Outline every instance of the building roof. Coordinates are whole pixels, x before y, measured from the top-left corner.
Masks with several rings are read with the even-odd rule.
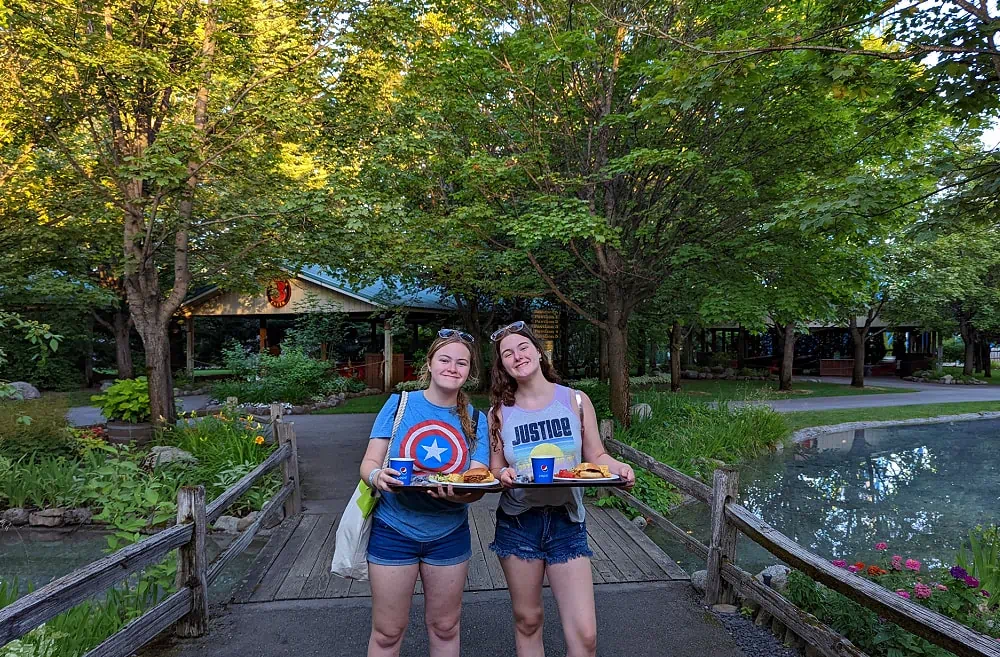
[[[455,310],[454,304],[437,292],[429,289],[418,290],[405,285],[397,280],[380,278],[368,286],[353,285],[342,275],[329,269],[317,266],[307,266],[297,273],[300,277],[315,283],[382,307],[399,306],[415,309],[446,312]]]

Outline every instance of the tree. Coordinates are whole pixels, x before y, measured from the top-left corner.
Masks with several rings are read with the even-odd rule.
[[[5,145],[20,152],[22,167],[43,156],[61,164],[71,182],[70,189],[85,189],[86,203],[103,206],[117,226],[121,246],[120,277],[131,316],[145,348],[153,418],[172,421],[174,412],[167,326],[197,277],[250,287],[263,270],[325,250],[341,252],[327,212],[326,171],[309,150],[324,51],[331,33],[342,24],[324,3],[209,0],[193,4],[176,0],[145,5],[121,1],[52,4],[14,0],[3,10],[3,80],[0,87],[0,122],[17,131]],[[59,188],[47,190],[53,205],[73,206]],[[94,217],[76,218],[85,225]]]

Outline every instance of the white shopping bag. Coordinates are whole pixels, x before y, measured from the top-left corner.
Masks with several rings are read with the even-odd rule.
[[[336,545],[330,572],[340,577],[358,580],[368,580],[367,550],[373,519],[374,510],[380,496],[379,491],[368,486],[367,482],[361,480],[342,514],[336,537]],[[389,460],[391,446],[403,416],[407,400],[407,392],[403,391],[401,395],[382,468],[386,467]]]

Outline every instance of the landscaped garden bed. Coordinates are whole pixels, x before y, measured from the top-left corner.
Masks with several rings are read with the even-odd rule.
[[[901,377],[905,380],[914,382],[931,383],[935,383],[945,385],[988,385],[987,382],[972,376],[957,374],[956,375],[930,370],[917,370],[910,376]]]

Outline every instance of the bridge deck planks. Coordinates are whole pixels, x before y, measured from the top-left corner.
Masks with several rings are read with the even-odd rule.
[[[329,566],[334,550],[339,513],[302,516],[291,532],[277,532],[261,553],[266,555],[266,570],[254,584],[251,595],[233,598],[235,603],[321,598],[365,597],[372,595],[369,583],[345,580],[330,575]],[[637,583],[687,579],[687,574],[617,510],[587,505],[588,540],[595,555],[592,564],[595,583]],[[496,497],[488,496],[471,507],[470,520],[473,554],[465,587],[465,591],[502,590],[507,586],[499,561],[488,547],[494,536]],[[423,589],[418,578],[414,592],[420,594]]]

